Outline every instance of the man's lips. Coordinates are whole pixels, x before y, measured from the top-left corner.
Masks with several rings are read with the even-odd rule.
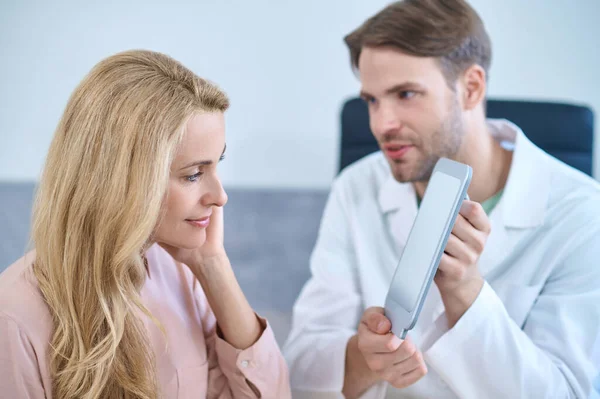
[[[414,148],[414,145],[406,144],[385,144],[383,147],[384,152],[388,158],[395,160],[399,160],[403,158],[410,150]]]

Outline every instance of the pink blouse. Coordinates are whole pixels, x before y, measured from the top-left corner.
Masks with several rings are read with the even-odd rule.
[[[145,320],[150,344],[155,356],[159,389],[162,398],[271,398],[278,399],[291,398],[287,368],[270,327],[264,319],[259,319],[265,329],[256,343],[245,350],[236,349],[218,336],[216,332],[216,320],[199,283],[187,267],[174,261],[172,257],[157,244],[147,251],[149,275],[141,291],[142,302],[161,323],[166,330],[166,337],[151,320]],[[52,332],[52,322],[51,315],[38,287],[32,268],[34,253],[30,252],[0,274],[0,396],[8,398],[52,398],[51,378],[49,374],[49,344]],[[248,380],[261,392],[258,397],[249,385]]]

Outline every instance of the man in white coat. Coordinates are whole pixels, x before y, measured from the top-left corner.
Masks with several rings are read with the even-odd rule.
[[[294,308],[293,328],[284,349],[290,367],[292,386],[297,391],[343,394],[348,398],[589,398],[598,369],[591,360],[600,327],[600,187],[596,181],[553,158],[529,141],[519,127],[505,120],[490,120],[485,118],[485,95],[491,56],[491,44],[479,15],[462,0],[406,0],[390,5],[344,38],[362,86],[361,95],[368,105],[371,129],[382,150],[349,166],[334,182],[311,259],[311,275]],[[442,156],[471,165],[474,172],[468,195],[452,232],[417,325],[403,342],[390,332],[390,324],[381,307],[435,163]]]

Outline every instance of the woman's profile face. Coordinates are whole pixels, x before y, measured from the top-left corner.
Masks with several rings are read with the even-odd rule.
[[[217,173],[217,165],[224,155],[225,149],[225,129],[224,114],[220,112],[198,113],[189,120],[183,137],[172,164],[167,195],[163,201],[162,207],[163,211],[162,217],[154,234],[154,241],[185,249],[193,249],[203,245],[206,239],[206,228],[209,224],[213,207],[223,207],[228,200]]]

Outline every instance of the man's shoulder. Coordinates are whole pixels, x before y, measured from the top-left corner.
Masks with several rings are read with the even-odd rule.
[[[595,214],[600,215],[600,182],[578,170],[562,162],[555,158],[550,157],[550,186],[551,184],[549,203],[550,206],[563,205],[569,205],[568,202],[574,201],[583,206],[587,207],[591,206],[595,208]]]
[[[584,229],[588,231],[600,231],[600,183],[591,177],[573,168],[554,158],[551,157],[549,172],[550,176],[550,188],[547,206],[547,221],[549,226],[561,226],[561,229],[575,232]]]

